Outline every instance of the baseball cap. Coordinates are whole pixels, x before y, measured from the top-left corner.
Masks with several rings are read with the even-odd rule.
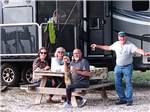
[[[124,37],[125,36],[126,36],[125,32],[121,31],[119,33],[118,31],[118,36]]]

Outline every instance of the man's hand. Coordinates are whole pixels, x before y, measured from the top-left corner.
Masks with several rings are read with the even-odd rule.
[[[146,52],[145,51],[144,56],[150,56],[150,52]]]
[[[91,47],[94,51],[96,47],[96,44],[91,44]]]
[[[49,70],[50,68],[51,67],[47,66],[43,69],[45,70]]]
[[[70,60],[68,56],[64,56],[63,59],[64,63],[70,62]]]

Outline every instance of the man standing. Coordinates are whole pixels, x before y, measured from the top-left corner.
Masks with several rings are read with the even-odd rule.
[[[131,83],[132,78],[133,64],[132,66],[133,58],[133,53],[138,53],[142,55],[150,55],[150,53],[146,52],[144,52],[144,50],[137,48],[134,44],[127,40],[127,36],[126,36],[125,32],[119,32],[118,35],[118,41],[109,46],[107,45],[99,45],[93,44],[91,45],[92,49],[99,48],[104,50],[108,50],[111,51],[111,50],[115,51],[116,55],[116,65],[114,70],[115,76],[115,84],[116,90],[120,100],[117,103],[116,101],[116,105],[122,104],[126,104],[127,106],[131,106],[133,103],[133,94],[132,81]],[[124,74],[126,85],[126,87],[125,92],[122,86],[122,80]]]
[[[70,64],[71,80],[72,78],[71,83],[70,85],[67,85],[66,90],[67,96],[66,94],[67,98],[67,100],[68,101],[64,102],[64,107],[71,107],[71,95],[73,91],[77,88],[85,88],[89,87],[89,76],[91,75],[88,61],[86,59],[82,58],[82,53],[80,49],[74,49],[73,54],[72,60]],[[86,99],[84,99],[81,97],[75,97],[80,100],[80,105],[78,106],[82,107],[86,102]]]

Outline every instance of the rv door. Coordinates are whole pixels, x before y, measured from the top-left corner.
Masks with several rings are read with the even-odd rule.
[[[96,49],[93,53],[93,50],[92,52],[90,46],[92,43],[101,44],[111,44],[111,19],[109,5],[110,5],[108,1],[107,2],[105,1],[87,1],[87,23],[88,21],[87,26],[88,37],[87,48],[87,56],[90,57],[104,57],[105,53],[105,52],[99,49]]]

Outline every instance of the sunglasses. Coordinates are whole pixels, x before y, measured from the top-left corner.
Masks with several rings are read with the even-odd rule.
[[[65,53],[62,51],[58,51],[58,53]]]
[[[40,52],[40,54],[47,54],[47,52]]]

